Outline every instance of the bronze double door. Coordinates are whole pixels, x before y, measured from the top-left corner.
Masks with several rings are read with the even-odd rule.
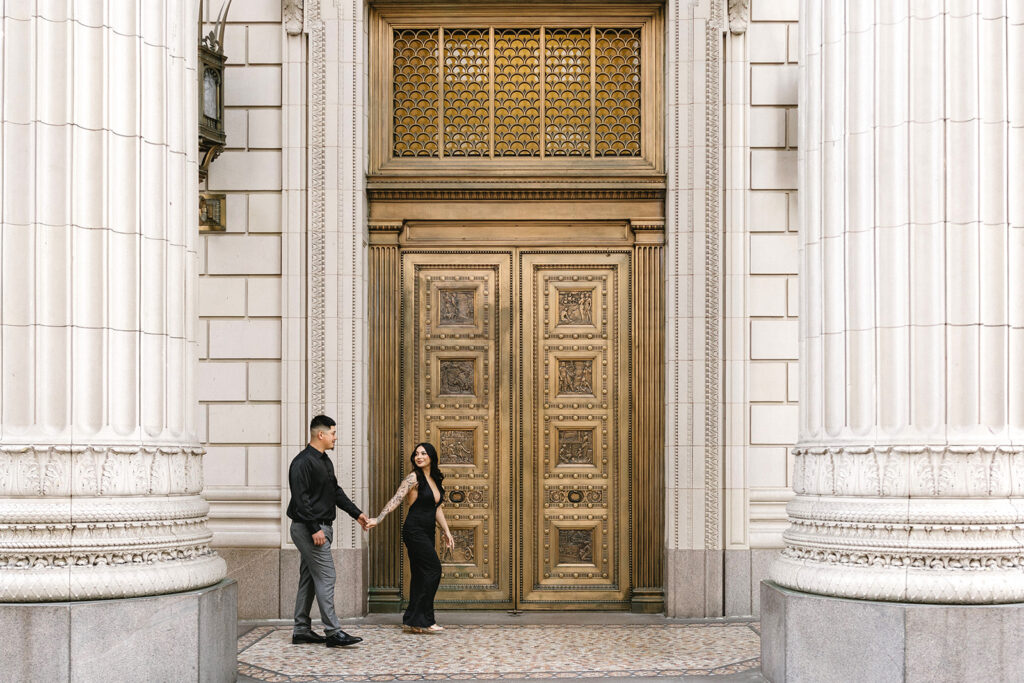
[[[426,439],[437,447],[448,493],[445,511],[455,542],[455,551],[442,553],[443,577],[437,607],[524,609],[628,609],[630,594],[630,250],[563,251],[511,249],[490,251],[403,252],[401,258],[401,368],[403,445]],[[403,595],[408,595],[408,570],[403,565]]]

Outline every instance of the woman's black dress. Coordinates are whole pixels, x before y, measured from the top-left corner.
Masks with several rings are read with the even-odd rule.
[[[434,611],[434,599],[440,582],[442,571],[440,561],[435,549],[435,519],[436,509],[439,504],[434,498],[433,492],[428,486],[426,491],[419,491],[416,499],[409,508],[402,530],[402,536],[409,558],[411,580],[409,604],[404,614],[403,623],[408,626],[425,628],[435,624]]]

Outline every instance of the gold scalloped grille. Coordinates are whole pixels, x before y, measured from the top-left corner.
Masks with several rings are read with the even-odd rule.
[[[444,45],[444,143],[445,156],[487,156],[489,151],[489,38],[487,29],[457,29],[446,33]]]
[[[510,29],[495,30],[494,69],[494,134],[495,156],[538,156],[540,152],[540,48],[539,35],[524,30]]]
[[[595,39],[595,155],[631,157],[640,155],[640,33],[634,29],[597,29]]]
[[[393,34],[393,157],[584,157],[641,157],[641,31],[639,27],[491,28],[394,29]]]
[[[588,156],[590,151],[591,115],[591,31],[580,29],[551,29],[546,35],[545,124],[546,152],[553,156]]]
[[[394,33],[394,68],[396,76],[394,83],[394,155],[404,157],[434,157],[438,155],[438,115],[439,111],[438,80],[438,45],[437,32],[430,30],[408,30]]]

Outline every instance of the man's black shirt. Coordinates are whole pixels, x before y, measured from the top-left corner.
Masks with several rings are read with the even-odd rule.
[[[289,483],[291,498],[287,510],[287,517],[304,524],[309,530],[311,535],[319,531],[319,523],[333,521],[336,516],[335,506],[340,507],[354,519],[360,517],[361,511],[349,498],[338,484],[334,471],[333,464],[326,453],[322,453],[309,445],[291,461],[289,472]]]

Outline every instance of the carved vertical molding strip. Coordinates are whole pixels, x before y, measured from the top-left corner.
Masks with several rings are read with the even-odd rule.
[[[377,514],[391,496],[401,477],[401,445],[400,374],[398,370],[400,363],[400,256],[398,241],[401,224],[373,224],[369,225],[370,240],[369,277],[369,312],[370,410],[375,417],[371,422],[370,447],[371,459],[370,514]],[[387,517],[375,533],[370,548],[370,606],[373,611],[394,611],[398,609],[401,597],[400,560],[401,545],[399,527],[401,515],[395,514]]]
[[[725,22],[722,4],[719,0],[711,0],[709,18],[706,24],[705,39],[705,222],[704,226],[705,248],[704,281],[705,289],[704,306],[705,343],[704,356],[705,378],[704,394],[705,498],[705,546],[707,550],[718,549],[721,545],[720,504],[722,432],[720,413],[722,390],[720,370],[723,349],[721,338],[721,222],[720,205],[721,183],[720,161],[721,157],[720,114],[722,108],[721,91],[721,58],[722,34]]]
[[[664,226],[661,222],[649,225],[631,225],[637,240],[633,256],[633,433],[631,483],[632,489],[633,611],[659,612],[664,609],[663,543],[664,531],[664,402],[665,398],[664,353],[663,255]]]
[[[326,367],[326,120],[326,27],[321,17],[320,0],[311,0],[307,5],[307,24],[310,36],[310,173],[309,268],[310,286],[309,307],[310,415],[323,413],[326,405],[325,379]]]

